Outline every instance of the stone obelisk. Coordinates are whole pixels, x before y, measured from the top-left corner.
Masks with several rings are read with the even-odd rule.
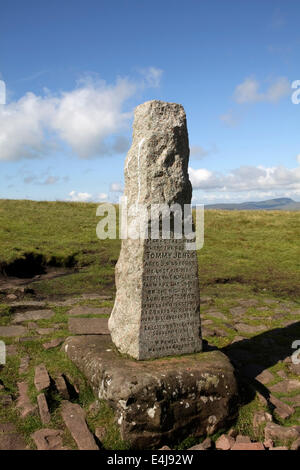
[[[185,237],[178,238],[171,223],[170,237],[166,239],[161,235],[154,240],[150,229],[149,237],[136,239],[128,238],[123,239],[119,259],[116,266],[116,298],[114,307],[109,320],[109,327],[113,341],[119,351],[139,360],[198,352],[202,350],[200,326],[200,304],[197,254],[195,250],[188,249]],[[184,205],[191,205],[192,189],[188,174],[189,146],[185,111],[181,105],[154,100],[139,105],[135,110],[133,129],[133,140],[125,162],[125,196],[128,208],[133,207],[146,209],[149,215],[147,219],[139,218],[147,229],[150,225],[151,208],[161,205],[181,207],[184,214]],[[128,225],[132,221],[129,216]]]

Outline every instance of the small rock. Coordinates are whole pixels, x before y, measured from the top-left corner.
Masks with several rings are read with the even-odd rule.
[[[25,355],[27,356],[23,356],[20,361],[19,371],[19,375],[20,375],[27,372],[29,366],[30,360],[29,356]]]
[[[36,445],[38,450],[66,450],[62,444],[62,437],[63,433],[61,430],[49,429],[41,429],[30,435],[34,441]]]
[[[28,396],[28,384],[25,382],[19,382],[17,384],[19,395],[18,399],[17,400],[16,406],[19,410],[22,418],[24,418],[30,415],[36,415],[37,413],[37,406],[32,404]]]
[[[43,424],[47,424],[49,423],[51,419],[48,406],[45,395],[46,394],[42,393],[37,396],[37,400],[38,404],[40,417]]]
[[[267,423],[267,424],[264,431],[265,433],[265,438],[266,440],[270,439],[274,441],[278,440],[282,442],[286,442],[293,441],[299,438],[300,434],[295,426],[289,427],[281,426],[274,423]]]
[[[78,404],[74,404],[68,401],[64,401],[62,405],[62,417],[65,423],[77,445],[79,450],[99,450],[97,445],[92,434],[89,430],[86,423],[85,418],[85,412]]]
[[[23,326],[0,326],[0,337],[19,337],[23,335],[27,332],[27,328],[26,328]]]
[[[14,294],[9,294],[5,297],[9,300],[16,300],[17,298],[18,297]]]
[[[38,310],[30,311],[23,313],[18,313],[14,315],[12,323],[14,324],[23,322],[24,321],[32,320],[49,319],[54,316],[55,312],[52,310],[43,309],[45,310]]]
[[[263,411],[257,411],[259,412],[255,412],[253,418],[253,428],[257,430],[258,430],[260,426],[264,425],[266,422],[270,422],[272,421],[272,417],[270,414]]]
[[[64,340],[64,338],[56,338],[48,342],[44,343],[43,346],[45,350],[51,349],[56,347],[60,345]]]
[[[158,450],[170,450],[172,449],[168,446],[166,445],[162,447]]]
[[[46,368],[44,364],[35,367],[35,372],[34,383],[38,392],[48,388],[50,385],[50,378]]]
[[[294,408],[289,405],[288,405],[272,395],[270,395],[269,400],[274,406],[275,408],[275,414],[279,416],[282,420],[288,419],[294,412]]]
[[[258,442],[247,442],[241,443],[243,442],[238,443],[236,442],[231,449],[232,450],[250,450],[248,451],[255,450],[253,451],[261,450],[265,450],[265,449],[262,443]]]
[[[217,440],[215,444],[216,445],[216,449],[221,450],[230,450],[233,445],[234,445],[235,441],[236,440],[232,437],[225,434],[222,434]]]
[[[63,376],[61,375],[55,379],[55,385],[58,392],[64,400],[69,400],[70,397],[69,396],[67,385],[65,380]]]

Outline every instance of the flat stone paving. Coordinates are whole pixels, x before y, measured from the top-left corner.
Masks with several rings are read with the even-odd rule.
[[[283,422],[292,420],[297,421],[295,417],[300,407],[300,365],[293,364],[291,357],[295,351],[292,347],[293,341],[300,339],[300,312],[299,303],[261,296],[254,298],[226,299],[220,304],[217,299],[207,296],[201,302],[201,315],[203,338],[211,344],[216,344],[229,358],[244,377],[255,385],[259,384],[272,405],[274,416],[279,416]],[[1,369],[0,373],[0,392],[4,398],[1,403],[7,409],[18,406],[21,420],[22,416],[39,415],[37,403],[32,403],[28,398],[28,384],[24,378],[31,368],[35,366],[34,359],[25,354],[23,348],[26,344],[23,340],[37,341],[41,348],[47,350],[60,349],[61,344],[68,335],[78,335],[95,334],[108,335],[107,320],[112,307],[101,307],[101,301],[110,299],[110,296],[99,296],[95,293],[83,296],[52,302],[29,300],[16,300],[8,299],[7,305],[12,307],[11,322],[0,326],[0,339],[7,342],[7,358],[14,357],[22,351],[18,382],[19,393],[12,395],[1,384]],[[11,423],[0,423],[0,449],[22,449],[27,447],[24,438]],[[63,448],[61,435],[62,430],[41,429],[32,440],[41,448],[54,449]],[[66,306],[65,319],[54,320],[55,306]],[[268,436],[277,432],[283,436],[291,426],[278,427],[270,428]],[[65,389],[62,398],[68,398],[68,393]],[[83,302],[92,302],[92,305],[82,305]],[[296,437],[296,431],[292,429],[291,434]],[[88,314],[96,318],[87,318]],[[1,299],[2,305],[6,301]],[[12,322],[17,319],[17,324]],[[5,397],[11,397],[8,401]]]

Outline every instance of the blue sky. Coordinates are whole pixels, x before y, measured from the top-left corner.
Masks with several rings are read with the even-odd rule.
[[[299,1],[249,0],[126,1],[76,0],[2,0],[0,15],[0,78],[7,85],[6,104],[0,104],[0,198],[24,198],[44,200],[118,201],[123,184],[123,169],[126,153],[130,144],[133,108],[145,100],[154,99],[182,103],[187,114],[191,153],[189,174],[193,185],[193,202],[218,202],[256,200],[285,196],[300,201],[300,106],[292,103],[292,81],[300,79],[299,60],[300,43],[299,22]]]

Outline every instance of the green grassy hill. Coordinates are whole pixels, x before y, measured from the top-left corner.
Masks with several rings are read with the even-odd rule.
[[[0,272],[14,275],[20,270],[32,269],[32,273],[38,273],[39,269],[61,267],[70,269],[69,275],[45,281],[34,282],[34,290],[43,295],[58,295],[100,291],[114,293],[114,267],[118,257],[120,246],[120,240],[110,240],[100,241],[96,235],[96,226],[99,220],[96,216],[97,204],[87,203],[59,202],[39,202],[19,200],[0,200]],[[271,211],[228,211],[214,210],[205,212],[205,247],[199,251],[199,270],[202,293],[210,293],[231,292],[235,294],[259,291],[271,291],[274,295],[300,298],[300,263],[299,248],[300,216],[299,212]]]

